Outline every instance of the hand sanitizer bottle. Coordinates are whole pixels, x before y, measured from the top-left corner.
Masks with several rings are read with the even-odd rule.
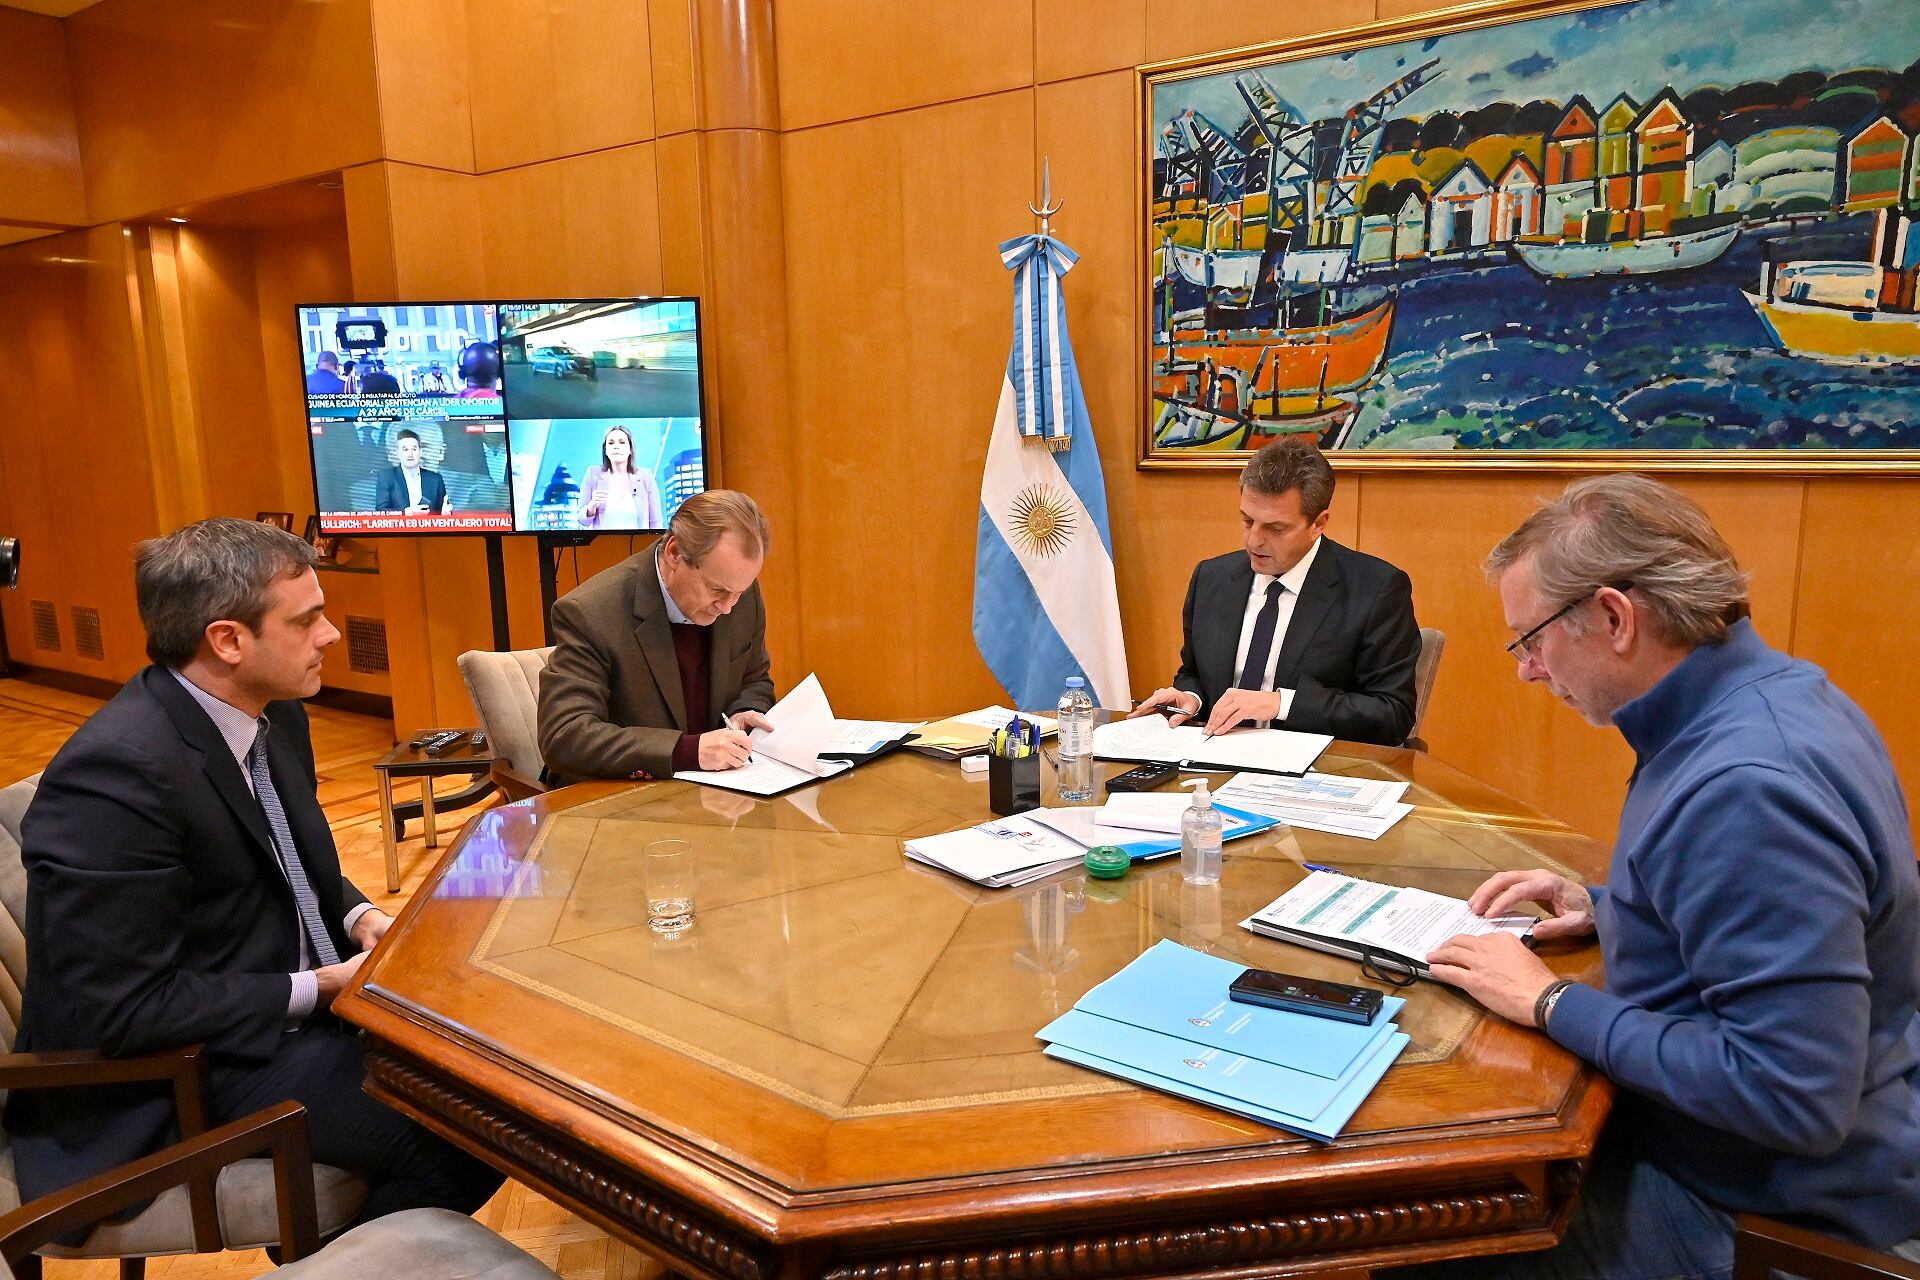
[[[1192,805],[1182,816],[1182,876],[1187,883],[1205,885],[1219,884],[1221,878],[1223,817],[1213,806],[1207,779],[1199,778],[1180,784],[1194,789]]]

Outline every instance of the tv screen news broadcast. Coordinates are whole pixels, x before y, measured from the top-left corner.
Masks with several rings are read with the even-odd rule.
[[[495,532],[632,533],[662,531],[683,499],[706,487],[698,306],[693,298],[311,305],[299,308],[310,443],[320,530],[326,536]]]

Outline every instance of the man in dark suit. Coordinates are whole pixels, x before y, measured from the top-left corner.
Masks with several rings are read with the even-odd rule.
[[[384,512],[402,512],[408,514],[445,514],[448,509],[447,493],[440,473],[422,468],[422,443],[418,434],[408,427],[398,433],[395,447],[399,465],[389,467],[380,472],[377,479],[374,510]]]
[[[288,533],[249,520],[207,520],[141,545],[135,570],[138,601],[153,661],[72,736],[48,766],[22,825],[30,967],[17,1046],[25,1051],[98,1050],[115,1056],[203,1043],[209,1054],[215,1124],[290,1098],[308,1107],[314,1160],[359,1174],[371,1185],[361,1219],[426,1204],[473,1212],[498,1188],[499,1175],[367,1097],[358,1042],[327,1010],[390,923],[344,878],[317,794],[314,757],[301,698],[318,691],[323,650],[340,636],[324,615],[311,546]],[[6,1114],[22,1199],[46,1194],[159,1148],[176,1129],[168,1085],[14,1092]]]
[[[1165,711],[1173,725],[1204,716],[1208,732],[1221,733],[1248,722],[1364,742],[1400,746],[1412,730],[1415,710],[1415,669],[1421,645],[1407,574],[1384,561],[1346,548],[1324,537],[1334,486],[1333,471],[1315,446],[1290,439],[1270,444],[1257,453],[1242,472],[1240,497],[1245,549],[1201,562],[1193,574],[1183,612],[1184,641],[1179,671],[1170,687],[1157,689],[1131,715]]]
[[[549,771],[566,778],[668,777],[681,770],[728,770],[748,761],[750,730],[769,725],[762,713],[775,701],[765,638],[765,610],[756,582],[770,538],[767,522],[752,499],[736,491],[712,490],[689,497],[675,512],[667,533],[655,546],[592,578],[555,603],[551,619],[557,645],[540,679],[539,730],[541,753]]]

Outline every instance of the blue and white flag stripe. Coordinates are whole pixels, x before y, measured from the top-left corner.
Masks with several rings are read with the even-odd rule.
[[[1078,255],[1052,237],[1029,236],[1007,241],[999,247],[1004,265],[1015,273],[1016,309],[1014,338],[1007,375],[1015,388],[1019,434],[1026,436],[1071,441],[1077,423],[1085,419],[1084,402],[1076,406],[1065,385],[1070,375],[1077,381],[1065,325],[1065,308],[1059,280],[1078,262]]]
[[[1067,330],[1059,276],[1078,260],[1071,250],[1048,237],[1031,236],[1001,246],[1003,261],[1016,270],[1016,335],[992,430],[982,486],[977,542],[974,635],[982,656],[1016,705],[1029,709],[1052,706],[1070,675],[1084,675],[1098,706],[1127,707],[1130,701],[1103,475]]]

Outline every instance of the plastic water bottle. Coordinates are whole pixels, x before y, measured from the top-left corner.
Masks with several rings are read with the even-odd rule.
[[[1092,738],[1094,719],[1094,704],[1086,691],[1084,678],[1076,676],[1067,678],[1066,688],[1058,704],[1058,747],[1057,794],[1062,801],[1079,802],[1093,798],[1092,765]]]
[[[1222,863],[1223,823],[1222,815],[1213,806],[1207,779],[1199,778],[1181,784],[1194,788],[1192,804],[1182,816],[1182,876],[1187,883],[1201,885],[1218,884],[1221,878]]]

